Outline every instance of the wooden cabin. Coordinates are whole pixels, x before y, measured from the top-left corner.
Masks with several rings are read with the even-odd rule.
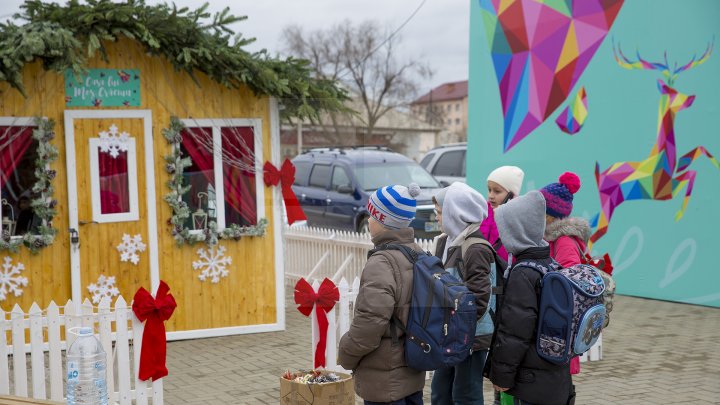
[[[23,94],[6,81],[0,83],[0,144],[3,235],[0,242],[0,277],[7,282],[0,291],[0,307],[8,313],[17,303],[26,312],[34,301],[43,309],[52,301],[61,305],[71,298],[76,304],[89,297],[96,306],[105,295],[115,300],[119,293],[129,301],[141,286],[154,293],[161,279],[169,285],[179,307],[166,324],[170,340],[284,329],[284,295],[281,233],[283,216],[280,187],[265,187],[262,170],[266,160],[280,168],[279,111],[277,99],[248,86],[226,86],[199,70],[179,71],[162,52],[149,52],[145,43],[120,35],[116,41],[103,41],[106,58],[99,51],[85,61],[83,72],[48,70],[39,58],[22,68]]]

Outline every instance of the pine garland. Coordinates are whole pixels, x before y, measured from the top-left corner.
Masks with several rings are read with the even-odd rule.
[[[45,69],[62,73],[69,68],[77,74],[83,73],[88,58],[99,52],[107,60],[104,41],[115,41],[122,36],[139,41],[151,55],[164,55],[177,71],[184,70],[198,84],[194,71],[201,71],[217,82],[230,88],[250,87],[256,95],[276,96],[283,105],[283,116],[315,119],[321,111],[348,111],[342,102],[348,99],[347,93],[335,82],[314,77],[308,61],[299,59],[270,57],[266,51],[251,53],[242,48],[254,41],[236,33],[227,26],[247,19],[231,15],[228,8],[214,15],[211,21],[207,3],[194,11],[165,4],[149,6],[142,0],[128,0],[122,4],[108,0],[88,0],[86,5],[70,0],[63,6],[38,0],[26,0],[21,7],[25,12],[16,14],[14,18],[29,21],[24,26],[17,26],[10,22],[0,25],[0,82],[5,81],[25,95],[22,79],[23,65],[40,58]]]
[[[183,224],[191,217],[191,212],[186,202],[182,200],[183,195],[187,194],[191,187],[183,185],[183,177],[184,169],[192,165],[191,157],[183,156],[181,148],[182,137],[181,132],[186,128],[178,118],[173,116],[170,123],[170,127],[163,129],[163,135],[168,143],[173,147],[170,155],[165,156],[166,165],[165,167],[171,178],[167,183],[170,192],[164,196],[164,200],[172,207],[173,214],[168,221],[174,239],[179,246],[187,243],[191,245],[198,242],[204,242],[209,246],[217,245],[219,239],[231,239],[238,240],[243,236],[264,236],[268,225],[267,219],[263,218],[258,221],[257,225],[251,226],[240,226],[236,224],[231,224],[221,231],[218,231],[216,221],[210,221],[204,232],[193,232]]]
[[[55,137],[54,128],[54,121],[40,118],[34,118],[38,129],[33,130],[33,139],[38,141],[37,159],[35,161],[35,173],[36,181],[32,189],[33,197],[31,201],[31,206],[35,215],[41,220],[41,224],[37,229],[37,233],[33,234],[29,232],[25,234],[20,238],[12,238],[4,235],[0,240],[0,251],[6,250],[14,253],[18,252],[20,247],[24,245],[33,253],[37,253],[41,249],[52,244],[58,229],[53,228],[52,221],[57,214],[56,207],[58,202],[53,198],[54,190],[52,183],[56,175],[56,171],[47,167],[58,158],[58,150],[50,141]]]

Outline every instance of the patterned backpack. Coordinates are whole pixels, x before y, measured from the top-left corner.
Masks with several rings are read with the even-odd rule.
[[[536,349],[540,357],[555,364],[568,363],[572,357],[583,354],[596,342],[602,330],[606,313],[603,297],[605,286],[600,270],[587,264],[579,264],[564,269],[554,261],[549,268],[535,262],[521,262],[517,264],[536,270],[542,274],[540,301],[538,312]]]

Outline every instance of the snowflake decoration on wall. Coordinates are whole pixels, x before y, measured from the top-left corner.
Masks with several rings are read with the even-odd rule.
[[[6,299],[7,293],[13,293],[16,297],[21,295],[23,291],[19,286],[27,286],[28,282],[27,278],[20,275],[21,271],[25,269],[23,263],[12,264],[12,260],[10,257],[6,256],[2,265],[2,270],[0,270],[0,301],[4,301]]]
[[[124,131],[118,134],[118,128],[114,123],[109,127],[109,131],[102,131],[99,133],[100,141],[99,147],[101,152],[108,153],[114,158],[118,157],[121,151],[126,152],[128,149],[130,134]]]
[[[221,246],[216,249],[212,248],[205,249],[201,248],[196,252],[200,256],[200,260],[193,262],[193,270],[203,269],[201,273],[198,277],[201,281],[205,281],[209,276],[212,283],[218,283],[221,277],[228,277],[229,271],[225,268],[232,263],[231,257],[225,255],[226,247]]]
[[[115,287],[115,276],[105,277],[104,275],[100,275],[96,284],[89,284],[87,288],[92,295],[93,293],[92,300],[95,305],[96,304],[100,303],[102,299],[106,297],[111,299],[119,294],[119,290]]]
[[[136,265],[137,265],[140,259],[138,252],[144,252],[146,249],[146,245],[142,242],[142,238],[140,234],[138,234],[132,237],[128,234],[124,234],[122,239],[122,243],[117,246],[117,250],[121,253],[121,261],[125,262],[129,261]]]

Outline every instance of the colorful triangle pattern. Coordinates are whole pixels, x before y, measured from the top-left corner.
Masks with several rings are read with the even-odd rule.
[[[588,114],[587,94],[584,86],[582,86],[574,98],[556,119],[556,123],[562,131],[568,134],[573,135],[581,130],[584,124]]]
[[[504,118],[504,152],[508,151],[540,125],[563,103],[579,79],[611,27],[622,5],[624,0],[479,0],[500,92]]]

